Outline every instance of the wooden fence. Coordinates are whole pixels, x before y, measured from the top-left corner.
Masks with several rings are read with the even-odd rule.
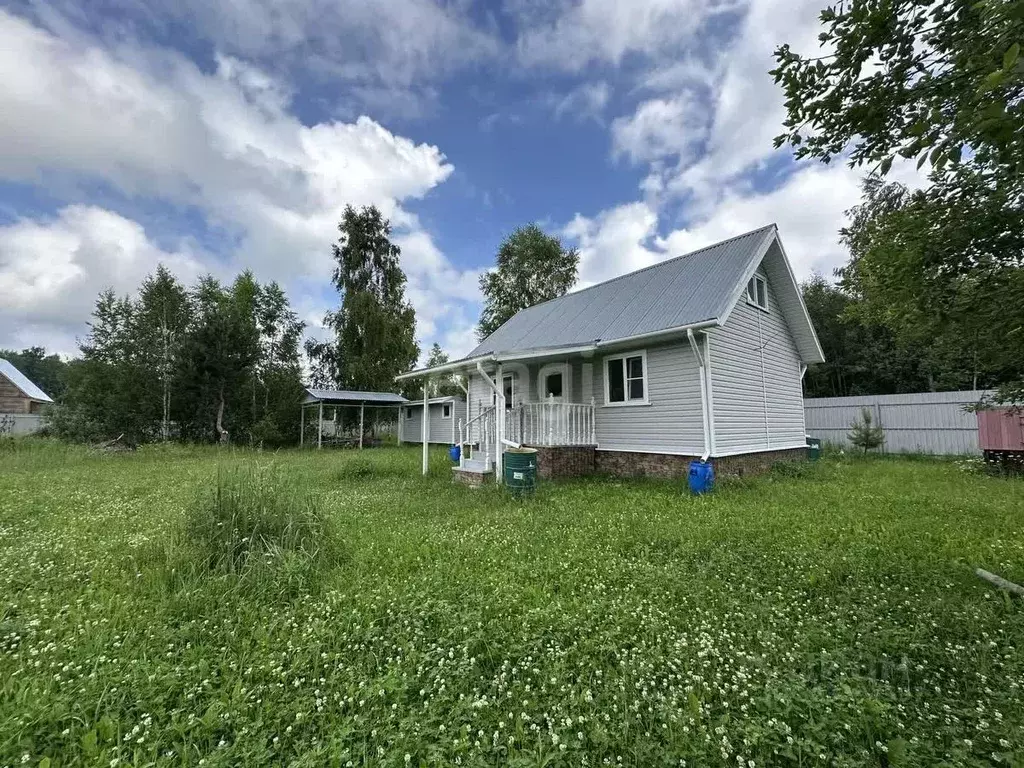
[[[962,391],[958,392],[936,392],[890,395],[805,399],[806,434],[829,443],[850,447],[848,436],[853,422],[860,419],[862,408],[870,409],[875,422],[881,425],[885,433],[884,452],[914,452],[947,455],[980,455],[976,414],[964,410],[964,406],[978,401],[987,391]]]

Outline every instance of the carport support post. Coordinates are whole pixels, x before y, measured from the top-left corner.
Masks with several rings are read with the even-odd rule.
[[[360,422],[359,445],[360,451],[363,447],[364,421],[364,410],[365,404],[361,402],[360,407]]]
[[[306,404],[303,404],[300,408],[300,449],[303,445],[304,441],[304,417],[306,408]]]
[[[422,474],[427,476],[428,472],[429,411],[428,390],[428,380],[425,379],[423,386],[423,412],[421,424],[422,450]]]
[[[318,450],[322,448],[322,433],[323,411],[323,403],[321,400],[318,407],[318,425],[317,446]]]

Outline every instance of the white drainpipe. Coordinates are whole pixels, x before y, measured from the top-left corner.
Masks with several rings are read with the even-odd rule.
[[[711,420],[709,411],[705,360],[698,346],[693,330],[688,328],[687,336],[696,360],[699,366],[699,374],[705,451],[701,458],[702,461],[707,461],[711,452]]]

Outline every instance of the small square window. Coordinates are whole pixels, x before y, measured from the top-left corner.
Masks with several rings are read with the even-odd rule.
[[[765,279],[759,275],[755,275],[749,280],[746,292],[746,298],[747,302],[763,310],[768,311],[767,290]]]

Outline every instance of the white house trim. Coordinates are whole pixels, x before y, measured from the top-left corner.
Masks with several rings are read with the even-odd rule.
[[[544,364],[538,372],[537,381],[537,400],[546,402],[548,399],[545,393],[546,383],[547,377],[553,374],[562,374],[562,395],[556,400],[559,402],[571,402],[572,384],[571,373],[572,367],[566,362]]]

